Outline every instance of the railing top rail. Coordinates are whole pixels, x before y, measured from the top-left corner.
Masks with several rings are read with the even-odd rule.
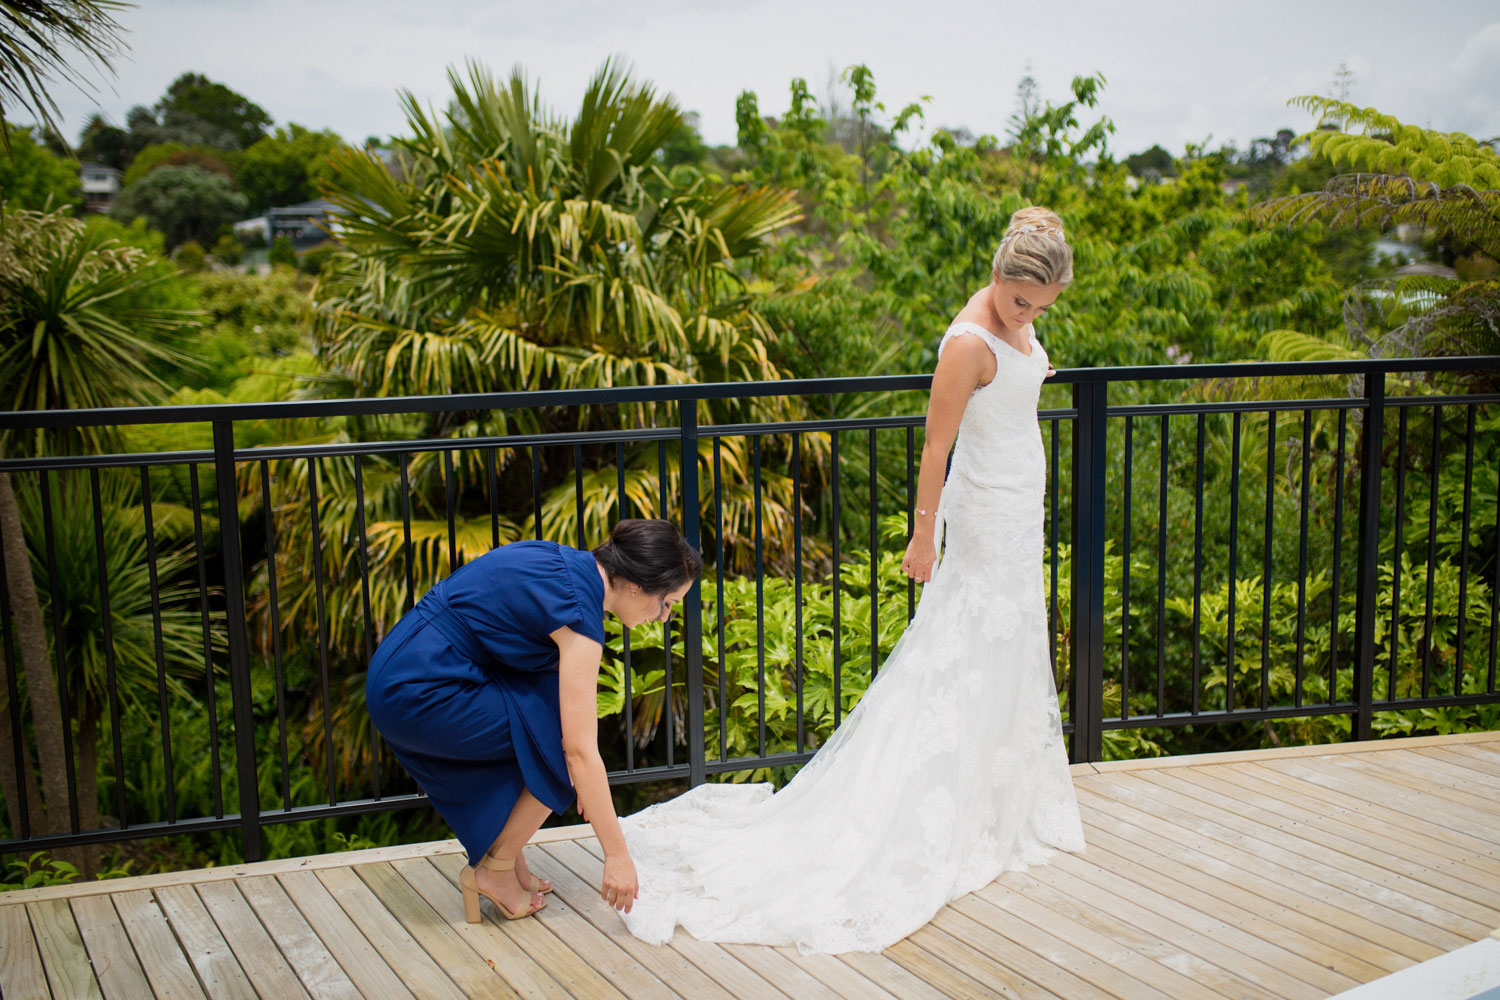
[[[290,419],[594,405],[618,405],[776,396],[832,395],[865,392],[928,390],[932,375],[916,374],[842,378],[523,391],[433,396],[377,397],[348,399],[0,412],[0,430]],[[1295,377],[1500,369],[1500,356],[1305,362],[1243,362],[1216,364],[1060,369],[1051,381],[1058,384],[1134,381],[1195,381],[1209,379]]]

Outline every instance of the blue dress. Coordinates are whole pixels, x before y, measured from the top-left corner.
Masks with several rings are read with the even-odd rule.
[[[474,560],[431,589],[396,625],[376,650],[366,675],[368,713],[395,754],[452,828],[473,862],[482,857],[498,836],[524,788],[555,813],[565,812],[576,799],[562,749],[558,672],[559,650],[549,635],[562,625],[603,644],[603,584],[593,553],[543,541],[509,543]]]

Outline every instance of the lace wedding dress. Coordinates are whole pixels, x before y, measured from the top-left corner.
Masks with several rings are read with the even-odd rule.
[[[670,940],[678,923],[699,940],[797,946],[803,953],[882,950],[924,925],[945,903],[987,884],[1003,872],[1046,860],[1054,849],[1080,851],[1085,847],[1063,743],[1049,654],[1043,568],[1045,457],[1036,411],[1048,357],[1028,327],[1031,355],[1021,353],[975,324],[957,323],[944,336],[979,335],[998,357],[995,379],[974,392],[966,407],[938,514],[939,534],[946,522],[947,553],[924,589],[916,615],[855,709],[809,763],[778,793],[765,784],[706,784],[622,820],[639,879],[640,895],[625,922],[635,936],[657,944]]]

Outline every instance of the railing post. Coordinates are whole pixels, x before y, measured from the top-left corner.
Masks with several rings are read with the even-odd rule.
[[[1373,710],[1372,703],[1375,650],[1375,623],[1378,610],[1378,575],[1383,424],[1385,409],[1385,374],[1372,372],[1365,375],[1366,403],[1360,465],[1361,469],[1356,608],[1356,651],[1354,667],[1353,692],[1356,708],[1352,726],[1354,740],[1371,739]]]
[[[256,749],[253,715],[247,626],[243,582],[243,560],[238,520],[238,496],[234,455],[233,421],[213,421],[214,465],[219,511],[219,522],[223,559],[226,636],[228,646],[240,812],[242,851],[246,861],[259,861],[262,856]]]
[[[683,635],[687,691],[687,730],[690,788],[705,783],[706,773],[703,689],[702,682],[702,615],[701,582],[695,580],[683,601]],[[683,532],[687,542],[702,554],[699,501],[697,399],[685,399],[680,404],[681,460],[683,503]]]
[[[1074,426],[1072,457],[1072,613],[1070,650],[1072,678],[1073,763],[1099,760],[1102,755],[1105,519],[1107,382],[1076,382],[1073,395],[1077,416]]]

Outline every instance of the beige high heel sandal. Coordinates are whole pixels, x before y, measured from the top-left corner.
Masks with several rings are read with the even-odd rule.
[[[460,872],[460,884],[467,923],[478,923],[482,920],[479,896],[483,896],[489,899],[506,919],[515,920],[530,916],[545,906],[545,899],[540,904],[518,911],[509,910],[501,901],[478,886],[474,868],[466,865]],[[503,859],[486,854],[481,860],[480,867],[497,871],[514,871],[515,858]]]

